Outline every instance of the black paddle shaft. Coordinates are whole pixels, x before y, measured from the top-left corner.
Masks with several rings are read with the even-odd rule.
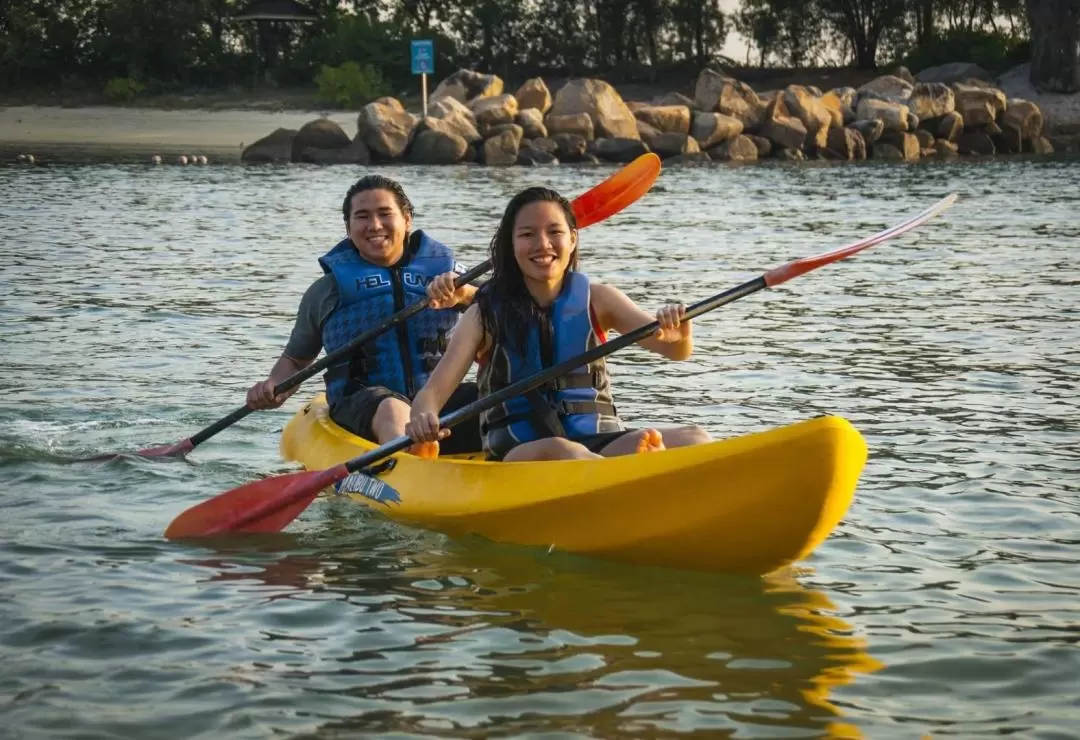
[[[440,419],[440,426],[448,428],[492,408],[509,399],[532,390],[579,367],[611,354],[620,349],[650,336],[660,327],[658,320],[648,324],[544,370],[530,377],[521,380],[448,414]],[[688,320],[768,287],[764,276],[760,276],[740,285],[693,305],[686,310],[683,319]],[[415,443],[409,436],[402,436],[345,463],[345,467],[351,472],[356,472],[388,456],[405,449]]]
[[[429,305],[426,299],[414,303],[395,314],[379,325],[359,335],[347,344],[279,383],[274,389],[274,396],[279,395],[299,386],[305,381],[341,359],[350,356],[371,340],[421,312]],[[195,434],[189,439],[193,448],[249,415],[255,410],[245,405],[238,408],[218,421]],[[455,278],[455,286],[459,287],[472,281],[489,271],[492,266],[491,260],[486,260]]]

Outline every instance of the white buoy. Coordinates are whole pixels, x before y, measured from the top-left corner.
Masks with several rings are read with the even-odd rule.
[[[17,162],[25,162],[26,160],[26,155],[24,154],[18,154],[16,158]]]
[[[26,157],[26,162],[29,164],[34,164],[35,160],[35,156],[31,154],[27,154]]]
[[[199,164],[203,165],[207,165],[208,163],[208,158],[204,155],[199,155]]]
[[[151,163],[154,165],[160,165],[162,161],[161,156],[154,154],[151,159]]]
[[[188,158],[184,155],[180,155],[178,158],[178,164],[182,165],[186,165],[188,162]]]

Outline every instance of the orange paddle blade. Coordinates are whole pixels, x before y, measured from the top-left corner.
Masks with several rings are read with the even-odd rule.
[[[215,534],[234,533],[277,532],[284,528],[312,502],[322,490],[348,475],[348,471],[343,464],[327,470],[299,472],[260,480],[237,487],[188,509],[175,518],[164,532],[167,539],[210,536]]]
[[[572,206],[580,230],[612,216],[642,197],[652,186],[660,174],[661,166],[661,159],[655,153],[645,153],[601,183],[575,199]]]

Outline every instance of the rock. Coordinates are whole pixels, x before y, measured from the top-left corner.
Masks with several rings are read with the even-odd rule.
[[[405,152],[418,123],[416,118],[406,112],[399,102],[391,98],[382,98],[364,106],[358,116],[358,135],[367,147],[371,150],[373,157],[388,160],[397,159]]]
[[[670,106],[668,105],[683,106],[693,109],[694,105],[694,100],[687,96],[677,92],[670,92],[655,98],[651,101],[651,105],[658,106]]]
[[[886,131],[906,132],[910,129],[908,120],[909,110],[905,104],[873,98],[864,98],[860,100],[856,114],[857,120],[878,121],[882,122]]]
[[[525,108],[527,109],[519,110],[514,122],[523,129],[524,137],[529,139],[540,138],[545,138],[547,135],[547,130],[544,124],[542,112],[537,108]]]
[[[956,62],[923,69],[915,77],[917,82],[950,84],[971,78],[985,80],[993,79],[992,75],[977,64],[965,62]]]
[[[723,85],[732,79],[726,74],[710,68],[705,68],[700,72],[696,81],[692,109],[709,112],[716,111]]]
[[[651,141],[646,141],[648,148],[664,159],[684,154],[697,152],[701,150],[696,139],[685,133],[670,132],[658,133]]]
[[[1002,91],[991,88],[960,83],[955,83],[953,87],[955,98],[955,108],[963,118],[965,126],[975,126],[995,121],[999,114],[1003,114],[1007,106],[1007,99]]]
[[[783,91],[785,107],[788,113],[802,123],[807,132],[807,147],[815,149],[827,147],[828,132],[833,119],[833,114],[827,106],[822,103],[820,98],[813,95],[806,88],[796,85],[790,85]]]
[[[1002,120],[1002,127],[1014,129],[1018,132],[1019,138],[1025,140],[1034,140],[1042,135],[1044,126],[1043,114],[1037,105],[1027,100],[1013,98],[1008,101],[1006,110]]]
[[[859,144],[862,137],[858,132],[850,128],[840,127],[842,128],[830,128],[827,138],[827,145],[821,152],[828,158],[832,158],[844,161],[851,161],[856,159],[860,149]],[[865,156],[865,143],[862,147],[863,158]]]
[[[1064,150],[1076,149],[1076,145],[1080,142],[1080,93],[1067,94],[1043,93],[1037,90],[1030,82],[1030,64],[1024,64],[1010,70],[1001,76],[998,81],[999,87],[1008,98],[1029,101],[1040,109],[1043,119],[1043,136],[1054,142],[1053,148]]]
[[[994,120],[987,123],[977,126],[966,127],[968,128],[965,130],[977,131],[981,131],[992,136],[1000,135],[1003,132],[1001,128]]]
[[[505,94],[490,97],[476,98],[468,105],[476,117],[477,127],[481,134],[487,136],[487,131],[493,127],[504,124],[513,123],[518,112],[517,99],[512,95]]]
[[[597,139],[597,150],[596,155],[602,159],[608,161],[622,163],[628,163],[649,151],[647,146],[639,138],[619,137]]]
[[[470,144],[461,136],[448,129],[439,130],[432,128],[425,128],[416,134],[408,152],[407,161],[414,164],[431,165],[445,165],[458,163],[464,160]],[[429,118],[424,121],[438,120]]]
[[[1011,126],[1002,126],[998,135],[991,134],[997,153],[1014,154],[1022,152],[1024,147],[1024,142],[1020,130]],[[985,133],[990,133],[989,131],[984,129]]]
[[[758,151],[758,158],[763,158],[769,156],[772,151],[772,142],[768,139],[762,136],[756,135],[746,135],[754,144]]]
[[[854,112],[850,108],[846,108],[843,102],[832,90],[822,96],[819,100],[820,104],[828,111],[831,117],[830,128],[838,128],[845,125],[846,111],[850,111],[851,120],[854,120]]]
[[[710,158],[716,161],[750,161],[757,160],[759,156],[758,147],[747,135],[739,135],[734,138],[722,142],[708,151]]]
[[[530,145],[526,146],[522,146],[519,150],[516,164],[526,166],[549,165],[557,164],[560,162],[553,153],[544,149],[538,149]]]
[[[485,140],[483,147],[483,162],[490,166],[509,166],[516,163],[521,139],[514,130],[507,129],[494,136]]]
[[[873,147],[881,145],[893,147],[901,153],[902,161],[918,161],[920,157],[922,147],[916,135],[906,132],[886,132]]]
[[[329,150],[348,147],[350,143],[350,139],[338,124],[326,118],[322,118],[304,124],[295,135],[292,146],[292,161],[301,161],[301,152],[308,148],[324,150]]]
[[[440,120],[446,123],[449,128],[445,129],[460,136],[470,144],[480,142],[482,138],[476,126],[475,116],[465,105],[452,98],[445,98],[433,105],[429,105],[429,118]]]
[[[541,77],[534,77],[522,84],[515,94],[519,110],[530,109],[538,109],[541,115],[546,114],[552,105],[552,98],[549,90]]]
[[[879,142],[872,147],[872,159],[893,162],[900,162],[904,161],[904,154],[901,150],[894,146],[886,143]]]
[[[338,165],[343,164],[366,165],[370,163],[371,159],[370,151],[357,135],[347,146],[329,149],[314,147],[307,147],[301,151],[298,161],[323,165]]]
[[[800,120],[789,115],[786,110],[783,96],[777,96],[766,110],[765,120],[760,129],[760,133],[781,148],[789,150],[801,150],[807,139],[807,129]]]
[[[955,97],[951,88],[942,83],[918,83],[914,87],[907,103],[910,112],[922,119],[941,117],[955,110]]]
[[[555,153],[559,160],[563,162],[575,162],[580,161],[584,158],[589,141],[583,136],[575,133],[561,133],[551,136],[556,148]]]
[[[551,138],[533,138],[529,145],[533,149],[550,153],[554,155],[557,150],[557,145]]]
[[[592,118],[587,112],[569,115],[547,115],[546,126],[550,136],[554,136],[558,134],[574,134],[582,136],[587,141],[592,140],[595,136]]]
[[[960,113],[954,110],[942,117],[936,128],[936,137],[942,139],[955,143],[960,135],[963,131],[964,123],[963,118]]]
[[[958,156],[958,149],[955,143],[948,140],[939,138],[935,140],[934,145],[935,153],[938,158],[950,158]]]
[[[586,113],[591,117],[596,136],[634,139],[638,138],[636,119],[614,88],[606,82],[596,79],[571,79],[557,91],[550,114],[556,116]]]
[[[907,67],[900,65],[892,74],[892,75],[904,81],[914,85],[916,81]]]
[[[804,161],[806,158],[804,152],[800,149],[793,149],[781,146],[774,149],[774,154],[775,158],[783,160],[794,161]]]
[[[913,83],[892,75],[884,75],[866,83],[857,89],[859,105],[866,99],[873,99],[900,103],[904,103],[910,96],[914,87]]]
[[[1035,139],[1031,142],[1032,148],[1032,152],[1038,154],[1051,154],[1054,152],[1054,148],[1051,143],[1046,137],[1040,136]]]
[[[930,132],[924,129],[919,129],[914,132],[914,136],[917,138],[920,149],[924,149],[933,147],[935,139],[934,135]]]
[[[720,96],[715,109],[720,113],[736,119],[742,123],[744,131],[755,132],[764,124],[766,116],[766,105],[748,84],[729,78],[721,87]]]
[[[957,143],[957,149],[961,154],[972,155],[983,155],[988,156],[996,153],[996,148],[990,134],[978,131],[972,132],[966,131],[959,136]]]
[[[741,121],[733,117],[719,113],[699,112],[694,117],[691,133],[698,142],[701,148],[706,150],[714,147],[724,141],[730,140],[740,135],[744,129]]]
[[[637,120],[646,122],[661,133],[672,133],[689,134],[690,130],[691,114],[690,108],[685,106],[646,106],[633,111]]]
[[[482,74],[473,70],[459,69],[439,83],[429,97],[429,104],[445,97],[453,98],[463,103],[467,103],[477,97],[486,97],[502,95],[504,88],[503,81],[498,76]]]
[[[646,122],[638,119],[637,126],[639,138],[647,144],[652,149],[654,140],[659,136],[661,132]]]
[[[848,126],[853,130],[859,132],[867,146],[872,146],[881,136],[884,132],[885,127],[883,120],[857,120]]]
[[[268,135],[251,144],[242,151],[241,162],[262,163],[292,162],[293,142],[299,131],[291,129],[279,128]]]

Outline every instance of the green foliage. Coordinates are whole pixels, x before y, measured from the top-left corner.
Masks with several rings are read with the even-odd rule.
[[[320,98],[326,102],[342,108],[357,108],[377,98],[388,94],[388,89],[378,68],[370,64],[366,64],[362,67],[354,61],[348,61],[337,67],[323,66],[314,81],[318,87]]]
[[[129,103],[135,100],[136,97],[145,91],[145,86],[137,80],[127,77],[117,77],[109,80],[104,89],[105,96],[111,101],[121,103]]]
[[[1011,38],[1005,34],[982,30],[953,29],[942,32],[926,43],[903,57],[902,63],[914,71],[952,62],[974,62],[990,72],[1001,72],[1024,60],[1028,52],[1028,43],[1024,40]]]

